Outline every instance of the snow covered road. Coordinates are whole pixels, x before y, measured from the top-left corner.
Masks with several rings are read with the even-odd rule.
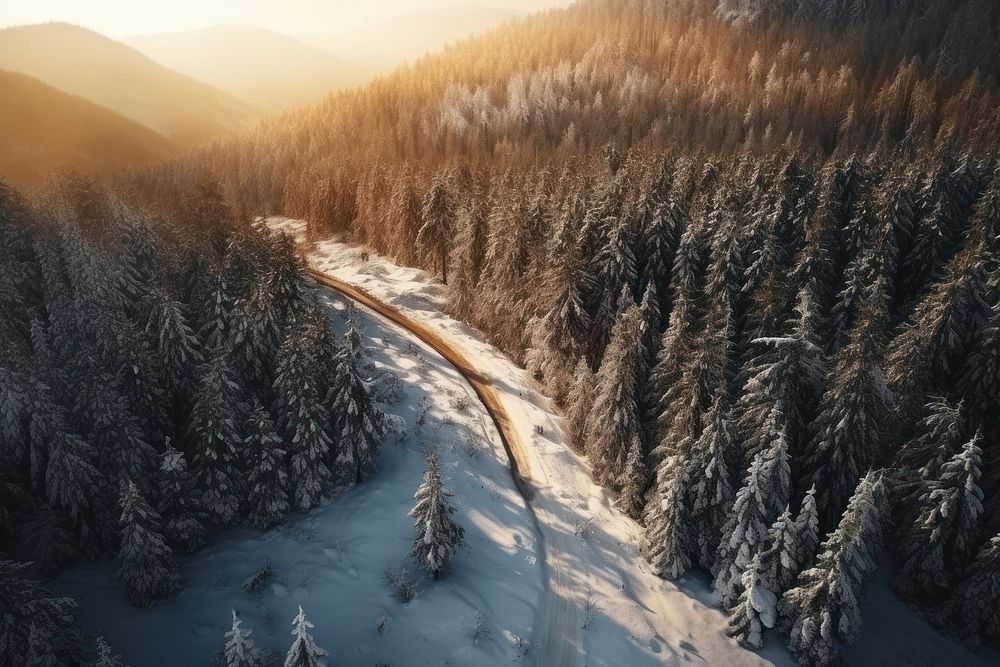
[[[790,664],[779,646],[765,657],[742,649],[725,635],[725,618],[713,605],[706,581],[694,577],[678,586],[652,575],[637,552],[642,529],[613,506],[613,497],[592,482],[586,461],[566,446],[556,409],[536,391],[528,374],[484,340],[477,331],[443,314],[443,288],[419,270],[400,268],[378,258],[361,260],[361,248],[323,241],[309,256],[310,267],[320,281],[359,301],[406,328],[453,363],[474,387],[503,435],[516,474],[536,516],[543,541],[547,581],[541,613],[533,633],[529,661],[543,666],[654,665],[694,662],[711,665]],[[272,226],[296,234],[295,221],[271,222]]]

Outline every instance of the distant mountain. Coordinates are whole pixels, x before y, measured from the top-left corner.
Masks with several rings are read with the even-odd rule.
[[[0,30],[0,69],[24,73],[67,93],[84,98],[144,125],[181,144],[191,144],[215,137],[256,117],[256,112],[226,93],[156,63],[135,49],[84,28],[62,23],[49,23]]]
[[[317,101],[333,90],[360,83],[366,78],[360,69],[348,61],[323,50],[278,33],[254,26],[219,26],[190,32],[135,36],[124,41],[161,64],[217,87],[264,111],[272,112]]]
[[[0,70],[0,147],[0,176],[14,186],[25,186],[40,182],[50,171],[70,167],[82,172],[105,175],[150,163],[165,157],[175,150],[175,146],[166,138],[135,122],[81,98],[64,93],[26,75]]]
[[[333,36],[313,35],[305,40],[338,56],[346,58],[371,71],[384,72],[406,62],[415,60],[429,52],[438,51],[448,44],[484,32],[520,15],[515,11],[474,4],[422,11],[394,18],[345,36]]]

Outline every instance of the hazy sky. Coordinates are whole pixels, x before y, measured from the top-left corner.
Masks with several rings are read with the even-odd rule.
[[[50,21],[63,21],[82,25],[116,38],[136,34],[188,30],[222,24],[254,24],[291,34],[316,33],[344,33],[398,15],[425,9],[471,4],[468,0],[0,0],[0,27]],[[486,0],[475,4],[524,11],[529,11],[570,4],[572,0]]]

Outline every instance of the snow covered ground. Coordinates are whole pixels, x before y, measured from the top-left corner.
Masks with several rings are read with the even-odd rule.
[[[393,435],[383,445],[377,475],[310,512],[289,515],[283,525],[267,533],[245,527],[220,533],[203,552],[180,560],[185,588],[177,598],[143,609],[129,608],[123,590],[115,584],[116,559],[83,564],[69,569],[47,585],[56,592],[76,597],[83,610],[83,630],[92,635],[103,635],[132,667],[208,666],[231,624],[230,608],[236,607],[258,646],[284,655],[291,641],[291,624],[300,603],[313,623],[317,643],[330,652],[329,665],[509,665],[527,651],[543,592],[543,561],[537,556],[538,538],[532,518],[509,473],[506,454],[492,422],[466,382],[443,359],[388,324],[360,310],[360,321],[376,367],[393,369],[403,380],[405,396],[389,410],[406,420],[407,436],[400,442]],[[437,446],[447,486],[458,509],[455,519],[465,527],[466,543],[440,581],[434,583],[406,558],[415,533],[408,513],[424,470],[423,445]],[[404,565],[421,587],[417,597],[407,605],[394,599],[383,580],[383,570]],[[255,593],[244,592],[242,584],[270,561],[274,576]],[[342,297],[323,289],[336,331],[345,329]],[[376,632],[379,618],[389,619],[383,636]],[[476,642],[475,629],[480,621],[486,632]],[[416,424],[425,407],[428,411],[423,427]]]
[[[130,608],[114,580],[117,563],[109,560],[73,567],[48,584],[55,591],[77,597],[84,611],[84,630],[94,635],[103,634],[134,667],[208,664],[230,624],[230,607],[236,607],[260,646],[283,654],[291,640],[291,622],[300,603],[314,624],[318,644],[331,652],[330,665],[501,665],[516,662],[551,666],[738,665],[791,664],[780,638],[771,634],[761,654],[745,651],[724,635],[725,621],[705,578],[693,575],[675,585],[653,576],[637,552],[641,528],[614,508],[610,495],[592,483],[586,462],[564,445],[559,417],[525,372],[488,344],[475,330],[442,314],[446,289],[422,271],[400,267],[373,255],[363,262],[361,247],[330,241],[318,244],[308,259],[314,268],[358,288],[438,334],[486,374],[506,412],[535,519],[512,480],[503,446],[490,418],[455,369],[409,335],[362,310],[360,316],[376,366],[394,369],[404,380],[405,395],[391,410],[405,419],[408,436],[399,443],[385,443],[376,477],[308,513],[291,515],[282,527],[266,533],[244,528],[219,534],[205,551],[182,561],[186,589],[175,599],[144,610]],[[996,653],[971,653],[934,631],[892,596],[882,579],[872,585],[863,602],[865,620],[861,640],[846,653],[850,665],[1000,665]],[[414,532],[407,513],[424,468],[421,446],[436,444],[467,540],[446,576],[435,584],[416,571],[406,557]],[[382,579],[383,569],[403,564],[421,584],[421,592],[408,606],[393,598]],[[270,561],[274,577],[255,593],[245,593],[241,584]],[[273,218],[268,224],[296,235],[304,230],[301,222]],[[343,308],[343,298],[324,291],[332,312]],[[390,620],[382,636],[375,627],[382,616]],[[416,424],[425,407],[430,409],[425,425]],[[335,329],[343,330],[343,317],[333,316]],[[477,624],[487,631],[475,640]]]
[[[554,659],[569,665],[633,665],[698,663],[710,665],[791,664],[781,638],[771,632],[764,650],[757,654],[745,651],[725,636],[725,618],[715,607],[708,580],[694,574],[675,585],[653,576],[637,552],[641,528],[614,508],[609,494],[592,484],[586,462],[563,443],[560,421],[549,401],[538,393],[529,375],[485,341],[476,330],[443,314],[447,288],[421,270],[399,267],[361,247],[332,240],[316,244],[308,259],[313,268],[358,288],[440,334],[482,370],[489,372],[521,441],[527,445],[530,469],[522,471],[532,484],[534,505],[548,561],[548,588],[533,642],[536,660]],[[974,653],[937,632],[891,594],[881,573],[862,601],[864,623],[860,639],[845,652],[848,664],[913,665],[997,665],[1000,658],[993,650]],[[303,222],[272,217],[267,224],[298,237],[304,230]]]

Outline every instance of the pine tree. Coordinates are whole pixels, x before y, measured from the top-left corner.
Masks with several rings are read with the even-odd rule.
[[[327,432],[328,423],[319,393],[321,380],[316,373],[320,358],[314,342],[310,324],[306,323],[301,329],[293,328],[288,332],[280,350],[275,379],[276,413],[289,450],[289,481],[292,491],[293,505],[301,509],[308,509],[318,504],[331,483],[332,477],[328,463],[335,446]]]
[[[163,455],[159,473],[159,513],[164,519],[164,535],[169,543],[182,553],[189,554],[198,550],[205,544],[206,532],[199,518],[200,511],[195,498],[193,480],[188,470],[186,461],[183,454],[173,448],[168,439],[166,451]]]
[[[948,588],[954,578],[970,561],[977,545],[978,521],[983,509],[982,501],[983,495],[980,485],[981,451],[978,445],[982,436],[978,433],[958,453],[941,467],[939,475],[924,485],[916,521],[904,532],[901,548],[904,558],[898,582],[901,588],[909,592],[933,595]]]
[[[96,641],[97,659],[93,667],[125,667],[120,655],[115,655],[110,645],[102,637],[98,637]]]
[[[250,637],[252,630],[241,628],[241,620],[237,611],[232,609],[232,629],[225,634],[226,642],[224,648],[224,654],[226,662],[226,667],[260,667],[261,663],[258,651],[255,647],[254,642]]]
[[[247,421],[245,447],[250,467],[247,474],[245,487],[247,491],[245,505],[249,522],[261,528],[267,528],[277,523],[288,510],[288,476],[284,461],[286,453],[282,446],[281,438],[277,435],[274,424],[267,410],[258,404]]]
[[[444,176],[439,175],[434,181],[422,204],[422,223],[417,236],[417,242],[426,249],[432,252],[439,258],[442,274],[442,282],[448,284],[448,254],[452,243],[455,225],[455,207],[452,201],[453,197],[449,189]]]
[[[135,484],[130,481],[125,483],[121,499],[121,523],[122,537],[120,553],[121,563],[119,578],[125,585],[130,604],[139,607],[146,607],[154,600],[171,597],[179,588],[179,577],[170,549],[166,544],[160,530],[160,517],[148,504]]]
[[[427,453],[426,463],[427,467],[422,483],[414,495],[416,502],[409,515],[415,519],[417,535],[411,550],[415,560],[437,580],[449,561],[461,546],[464,539],[464,529],[451,518],[456,509],[447,501],[451,494],[444,488],[436,452],[431,451]]]
[[[687,511],[685,499],[689,478],[684,462],[676,455],[664,459],[657,468],[654,488],[650,491],[645,513],[645,523],[646,530],[643,552],[655,575],[672,580],[679,579],[691,566],[690,552],[691,548],[686,530],[687,524]]]
[[[201,368],[201,376],[191,415],[190,436],[194,452],[193,462],[197,489],[200,493],[202,505],[213,521],[224,525],[230,522],[238,512],[241,493],[241,479],[238,473],[239,457],[243,444],[239,428],[243,406],[239,399],[240,389],[236,383],[230,366],[224,357],[219,356]]]
[[[333,434],[338,440],[339,454],[334,462],[336,478],[344,484],[352,484],[360,481],[375,468],[378,456],[379,445],[385,433],[386,416],[375,404],[367,381],[362,372],[363,350],[359,333],[353,324],[346,335],[339,365],[336,385],[333,389],[332,410],[334,417]]]
[[[855,480],[859,479],[865,470],[882,455],[886,435],[892,416],[892,395],[886,386],[878,355],[880,323],[866,312],[854,330],[850,341],[837,355],[821,403],[823,408],[811,426],[811,441],[803,461],[807,482],[816,486],[821,525],[826,526],[835,523],[850,495]]]
[[[574,379],[569,395],[566,410],[567,433],[570,445],[579,451],[584,451],[588,437],[587,428],[588,417],[594,403],[595,391],[594,375],[585,359],[581,358],[578,362],[574,374]]]
[[[761,349],[749,362],[739,378],[744,389],[734,409],[736,416],[734,431],[743,443],[748,457],[752,458],[774,439],[776,426],[771,419],[775,409],[784,417],[786,433],[789,440],[789,448],[793,458],[803,451],[808,434],[807,428],[822,393],[823,371],[820,349],[808,339],[801,322],[795,335],[783,338],[757,339],[752,343]]]
[[[809,490],[803,500],[795,521],[795,531],[799,554],[799,560],[798,565],[799,569],[810,565],[814,557],[819,540],[819,519],[815,496],[816,490],[814,485]]]
[[[767,548],[769,527],[788,502],[790,490],[790,475],[787,446],[782,434],[773,443],[770,448],[758,454],[748,470],[745,485],[737,492],[734,504],[722,532],[715,568],[714,590],[720,595],[723,606],[728,607],[735,602],[744,571],[749,565],[754,555]]]
[[[624,469],[616,484],[620,490],[617,505],[627,515],[637,520],[641,517],[645,503],[644,497],[648,482],[648,471],[645,461],[645,454],[641,439],[636,435],[631,438]]]
[[[723,535],[723,527],[732,508],[735,496],[730,474],[734,445],[729,433],[728,418],[723,399],[719,399],[713,405],[704,430],[692,447],[691,485],[688,494],[691,515],[688,525],[692,534],[694,553],[699,565],[706,570],[711,570],[715,565],[718,546]]]
[[[295,638],[286,656],[284,667],[326,667],[326,663],[321,659],[329,653],[317,645],[309,631],[314,626],[307,618],[300,605],[298,614],[294,620],[292,633]]]
[[[79,638],[76,625],[79,609],[74,599],[54,596],[27,576],[31,564],[0,560],[0,616],[0,665],[25,665],[27,656],[32,656],[37,662],[26,664],[55,665],[72,661],[76,656],[77,643]]]
[[[986,637],[1000,637],[1000,607],[996,602],[1000,597],[1000,534],[984,544],[977,557],[950,595],[940,614],[940,621],[975,648]]]
[[[570,357],[583,352],[591,330],[591,317],[584,304],[584,293],[592,288],[591,279],[581,268],[567,262],[568,266],[563,269],[556,279],[562,286],[559,294],[545,318],[547,333],[546,342],[550,348]]]
[[[644,352],[641,344],[642,324],[638,307],[633,305],[623,313],[616,324],[596,379],[597,383],[595,398],[586,429],[588,435],[586,449],[596,481],[604,485],[616,485],[624,472],[628,451],[633,438],[643,436],[637,398],[642,385],[642,372],[645,365]]]
[[[786,507],[785,511],[775,521],[769,529],[766,549],[760,553],[759,566],[761,578],[770,591],[779,595],[792,586],[801,568],[802,555],[796,531],[796,525],[791,515],[790,509]]]
[[[853,642],[859,633],[861,621],[859,603],[865,582],[876,569],[875,559],[887,534],[888,504],[882,471],[872,471],[861,480],[836,530],[827,537],[815,566],[801,573],[795,587],[785,593],[779,606],[783,626],[790,629],[789,648],[794,659],[804,665],[825,665],[838,664],[842,647]]]
[[[741,592],[735,605],[730,609],[727,634],[737,639],[743,645],[751,649],[760,649],[763,645],[763,633],[765,628],[774,628],[777,616],[777,598],[766,582],[761,570],[761,554],[754,555],[743,574],[740,583]]]
[[[164,294],[160,296],[155,306],[151,311],[146,328],[147,333],[156,341],[157,349],[168,375],[169,385],[175,389],[187,381],[190,369],[200,364],[202,360],[197,337],[188,324],[181,304]]]

